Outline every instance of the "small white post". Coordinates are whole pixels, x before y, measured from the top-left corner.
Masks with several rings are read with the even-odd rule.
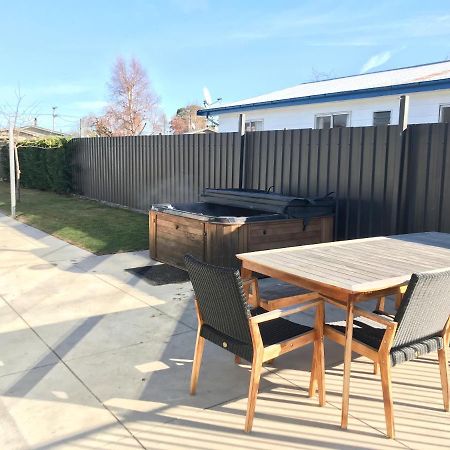
[[[401,134],[406,130],[408,125],[409,107],[409,96],[407,95],[401,95],[400,98],[399,118],[399,122],[400,134]]]
[[[240,155],[239,178],[239,189],[243,189],[245,181],[244,175],[245,155],[245,114],[239,114],[238,132],[240,136]]]
[[[12,218],[16,218],[16,186],[15,163],[15,155],[14,132],[14,127],[12,118],[10,119],[9,134],[9,156],[10,182],[11,210],[11,214]]]

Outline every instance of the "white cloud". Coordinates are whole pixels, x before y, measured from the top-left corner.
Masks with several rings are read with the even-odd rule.
[[[371,70],[384,64],[391,59],[392,55],[392,51],[385,51],[372,56],[367,61],[363,66],[361,69],[360,73],[362,74],[367,72]]]

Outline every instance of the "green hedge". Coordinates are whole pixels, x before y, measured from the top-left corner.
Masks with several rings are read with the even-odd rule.
[[[21,143],[18,152],[19,162],[21,174],[20,183],[22,187],[51,191],[59,193],[68,193],[72,192],[72,169],[71,165],[72,153],[70,141],[66,139],[50,139],[48,140],[36,141],[25,143]],[[2,174],[4,178],[8,178],[9,174],[9,160],[8,147],[4,146],[0,152],[0,162],[2,166]]]

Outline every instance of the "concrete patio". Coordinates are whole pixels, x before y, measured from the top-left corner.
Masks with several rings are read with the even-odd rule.
[[[187,283],[154,287],[123,269],[150,264],[146,252],[96,256],[0,214],[0,449],[154,449],[284,448],[289,449],[382,449],[386,448],[447,449],[450,441],[450,414],[443,412],[437,359],[435,354],[393,369],[393,382],[397,440],[386,439],[380,380],[372,372],[372,365],[363,358],[355,359],[352,372],[349,431],[339,429],[343,348],[326,342],[326,361],[327,405],[321,409],[307,394],[311,348],[305,348],[282,357],[266,368],[257,404],[253,432],[247,435],[243,430],[249,374],[247,364],[235,365],[232,355],[212,345],[206,345],[197,397],[190,397],[188,388],[196,330],[191,285]]]

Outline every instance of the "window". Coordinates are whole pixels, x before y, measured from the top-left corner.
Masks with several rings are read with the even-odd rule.
[[[349,113],[338,113],[336,114],[323,114],[316,116],[315,129],[327,129],[332,128],[347,127],[348,125]]]
[[[390,124],[391,116],[391,111],[378,111],[373,113],[373,126],[388,125]]]
[[[333,122],[332,126],[333,128],[346,127],[348,126],[348,119],[349,115],[347,114],[333,114],[332,116]]]
[[[450,105],[441,105],[440,108],[440,122],[446,123],[450,123]]]
[[[316,119],[316,129],[327,129],[331,128],[331,115],[327,115],[329,116],[317,116]]]
[[[245,131],[247,132],[262,131],[263,129],[263,120],[255,120],[251,121],[247,121],[245,124]]]

